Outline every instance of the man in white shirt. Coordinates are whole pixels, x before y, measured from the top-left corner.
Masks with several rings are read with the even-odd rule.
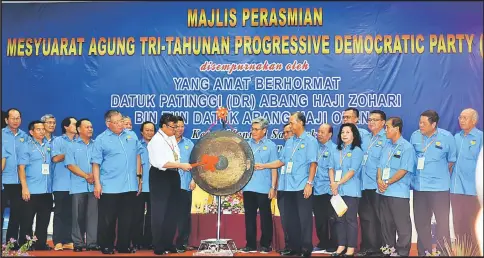
[[[189,172],[192,167],[187,163],[180,163],[180,151],[175,136],[175,130],[177,127],[177,119],[174,115],[166,113],[160,119],[159,129],[147,146],[149,157],[149,161],[151,165],[149,178],[150,198],[152,210],[152,225],[153,245],[154,253],[160,255],[167,253],[177,253],[176,249],[173,245],[173,240],[176,232],[177,222],[177,217],[178,197],[181,191],[180,184],[180,177],[178,171],[180,169]]]

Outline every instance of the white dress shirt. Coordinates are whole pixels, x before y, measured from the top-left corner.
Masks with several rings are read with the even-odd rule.
[[[159,169],[164,171],[167,169],[163,167],[167,162],[180,162],[180,151],[175,136],[168,137],[160,128],[157,133],[153,137],[147,146],[150,164],[155,167]],[[174,152],[178,155],[178,160],[175,160],[175,155],[172,153]]]

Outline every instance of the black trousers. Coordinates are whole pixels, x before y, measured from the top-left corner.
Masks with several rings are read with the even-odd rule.
[[[53,202],[53,198],[51,193],[44,194],[30,194],[30,200],[24,203],[24,216],[22,216],[22,220],[20,230],[20,235],[19,244],[22,245],[26,242],[26,236],[32,237],[33,235],[32,229],[34,217],[36,217],[35,235],[38,240],[34,243],[34,248],[39,249],[44,249],[47,243],[47,231],[50,220],[52,210]]]
[[[248,191],[244,191],[243,193],[245,216],[246,238],[246,246],[255,249],[257,248],[257,211],[259,208],[260,217],[261,233],[260,246],[269,248],[272,244],[273,232],[273,225],[271,209],[271,201],[268,197],[268,194],[264,194],[253,192]]]
[[[22,199],[22,190],[20,184],[4,184],[4,189],[2,193],[2,202],[1,206],[2,214],[2,228],[3,226],[3,218],[4,210],[9,202],[10,203],[9,208],[10,206],[9,220],[6,235],[7,243],[10,238],[17,240],[19,239],[19,228],[21,225],[22,217],[25,213],[24,206],[24,202]]]
[[[177,224],[178,231],[178,235],[176,241],[176,246],[184,246],[182,245],[188,246],[188,243],[191,230],[191,217],[192,195],[192,191],[188,191],[186,190],[180,189],[179,200],[179,205],[178,209],[179,209]]]
[[[404,198],[390,197],[381,195],[379,198],[380,202],[380,214],[383,242],[383,246],[387,245],[396,249],[397,253],[401,256],[409,256],[411,245],[412,231],[412,227],[410,215],[410,204],[408,198]],[[398,240],[397,242],[396,235],[398,233]]]
[[[72,230],[72,197],[68,191],[55,191],[53,194],[55,207],[54,207],[53,230],[53,241],[54,245],[59,243],[64,244],[73,243],[71,234]]]
[[[131,229],[133,213],[133,207],[135,200],[136,192],[125,192],[123,193],[113,193],[111,194],[103,193],[98,202],[98,244],[102,249],[107,248],[113,249],[116,235],[115,231],[116,227],[116,220],[118,220],[117,237],[117,242],[116,244],[117,250],[127,250],[130,246]]]
[[[379,207],[380,203],[379,199],[380,195],[374,190],[362,190],[362,196],[359,201],[358,213],[360,221],[361,231],[361,241],[360,250],[366,250],[376,252],[382,247],[382,235],[380,217],[379,213],[380,209]]]
[[[413,195],[414,221],[418,237],[417,242],[419,256],[424,256],[426,251],[431,253],[432,249],[431,220],[433,213],[435,216],[436,222],[437,250],[443,251],[439,246],[444,246],[444,238],[449,244],[450,240],[449,218],[450,208],[450,196],[449,191],[431,192],[417,191],[413,190]]]
[[[150,198],[152,210],[152,235],[154,251],[158,252],[162,252],[173,247],[173,241],[176,232],[180,189],[180,177],[178,171],[175,169],[168,169],[164,171],[160,170],[155,167],[151,167],[149,180],[150,192]]]
[[[277,203],[280,215],[281,223],[284,235],[284,238],[285,248],[289,248],[289,235],[287,231],[288,226],[287,223],[287,218],[285,202],[285,191],[278,191],[277,194]]]
[[[319,241],[317,247],[323,249],[333,249],[337,247],[336,238],[336,233],[333,226],[335,218],[333,216],[334,214],[334,210],[330,202],[332,195],[326,194],[320,195],[313,195],[313,209],[315,224],[316,233],[318,237]]]
[[[336,217],[335,226],[337,238],[337,242],[338,246],[343,246],[353,248],[357,248],[358,226],[357,215],[359,198],[355,197],[343,196],[342,197],[348,208],[345,214],[341,217],[337,216],[333,209],[334,216]]]
[[[299,191],[285,191],[285,200],[288,228],[290,249],[297,252],[304,251],[312,252],[313,249],[312,240],[313,219],[312,214],[312,194],[308,199],[304,199],[303,190]]]
[[[151,221],[151,211],[150,192],[142,192],[140,195],[135,197],[135,202],[133,216],[132,235],[131,240],[133,245],[141,245],[147,247],[152,244]],[[145,206],[146,208],[146,216],[145,213]]]

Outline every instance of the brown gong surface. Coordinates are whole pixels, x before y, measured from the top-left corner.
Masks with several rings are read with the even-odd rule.
[[[211,171],[202,166],[195,167],[191,169],[192,176],[196,184],[205,191],[210,194],[218,196],[230,195],[238,192],[248,183],[252,176],[254,169],[254,159],[252,151],[246,140],[236,133],[229,131],[218,131],[207,134],[196,143],[190,156],[190,163],[193,164],[201,161],[202,155],[218,156],[218,162],[215,171]]]

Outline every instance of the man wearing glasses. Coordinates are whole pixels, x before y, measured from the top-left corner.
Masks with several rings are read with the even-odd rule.
[[[125,131],[123,125],[123,119],[121,113],[116,110],[109,110],[104,117],[108,128],[96,138],[91,159],[93,173],[95,182],[94,189],[94,195],[99,201],[98,243],[103,254],[113,254],[116,219],[118,219],[117,249],[119,253],[133,253],[136,251],[130,248],[130,237],[132,221],[133,209],[137,192],[141,191],[142,176],[141,161],[141,143],[130,134]]]
[[[386,114],[380,110],[375,110],[370,112],[370,116],[368,120],[368,127],[371,133],[362,143],[362,149],[364,153],[361,169],[362,185],[362,196],[359,202],[358,212],[360,220],[362,238],[362,242],[360,248],[361,251],[356,255],[363,256],[377,254],[382,245],[381,240],[381,235],[379,213],[379,204],[378,195],[375,190],[377,189],[377,166],[380,160],[382,150],[388,140],[385,133],[384,127],[386,120]]]
[[[246,234],[246,247],[240,250],[244,253],[253,252],[257,252],[257,232],[256,227],[257,211],[259,208],[261,229],[262,232],[260,242],[261,247],[260,252],[267,253],[271,251],[272,238],[273,234],[273,229],[271,209],[271,200],[276,197],[277,177],[277,169],[255,170],[253,176],[243,190],[245,216]],[[254,163],[269,163],[278,160],[277,149],[276,144],[266,137],[268,122],[264,117],[258,117],[253,120],[251,129],[252,137],[248,142],[254,155]]]
[[[166,253],[176,253],[177,251],[173,243],[177,227],[177,218],[179,202],[179,196],[181,192],[181,182],[178,168],[189,173],[192,167],[189,163],[180,163],[180,150],[175,135],[178,121],[176,117],[169,113],[164,113],[160,119],[159,129],[148,144],[147,148],[151,167],[149,173],[150,200],[152,209],[152,224],[153,245],[154,253],[158,255],[162,255]]]
[[[479,152],[483,145],[483,132],[475,127],[479,118],[477,111],[469,108],[463,110],[458,118],[461,131],[454,135],[456,145],[457,155],[457,160],[451,176],[450,193],[454,226],[454,230],[456,237],[462,238],[466,235],[473,244],[477,246],[476,237],[474,229],[474,225],[479,211],[479,205],[476,188],[476,178],[475,173]]]
[[[289,250],[289,236],[287,231],[288,225],[286,214],[286,206],[284,200],[285,193],[286,189],[286,179],[284,171],[284,167],[278,169],[278,190],[276,200],[277,198],[277,204],[280,214],[281,224],[283,229],[285,246],[284,249],[279,251],[279,253],[286,253],[291,250]],[[294,135],[292,131],[289,122],[283,126],[283,138],[285,142]],[[282,153],[283,147],[279,151],[279,155]]]

